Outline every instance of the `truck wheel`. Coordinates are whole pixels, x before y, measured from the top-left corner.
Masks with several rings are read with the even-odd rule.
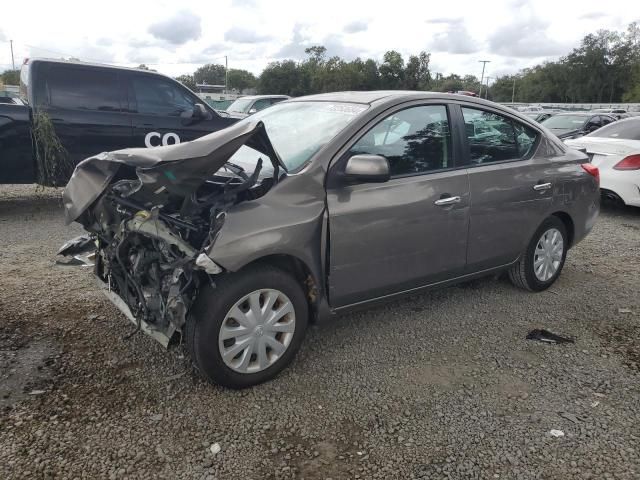
[[[186,345],[197,368],[209,381],[234,389],[244,388],[264,382],[273,378],[292,361],[303,340],[308,322],[308,306],[302,286],[290,275],[279,269],[269,266],[259,266],[225,276],[216,282],[216,287],[207,286],[200,292],[187,322]]]
[[[512,283],[517,287],[532,291],[542,291],[548,288],[553,284],[560,274],[565,262],[568,246],[566,229],[562,221],[555,216],[551,216],[544,221],[533,236],[526,250],[519,260],[509,268],[509,276]]]

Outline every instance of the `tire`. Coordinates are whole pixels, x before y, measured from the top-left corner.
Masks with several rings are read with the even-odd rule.
[[[511,282],[517,287],[531,291],[539,292],[547,289],[554,283],[560,274],[564,265],[568,248],[568,237],[565,225],[559,218],[552,216],[544,221],[536,231],[529,243],[526,250],[517,262],[511,266],[508,272]],[[551,275],[551,269],[546,271],[548,278],[543,274],[536,274],[535,263],[541,256],[536,257],[536,250],[538,243],[542,241],[544,236],[548,232],[556,232],[561,236],[562,244],[562,252],[560,258],[555,257],[559,263]]]
[[[229,388],[238,389],[249,387],[270,380],[291,363],[303,340],[307,327],[309,310],[304,291],[298,281],[282,270],[269,266],[257,266],[235,273],[228,274],[216,282],[216,288],[208,285],[199,293],[187,322],[185,335],[187,349],[197,369],[209,381]],[[260,312],[265,320],[271,311],[275,319],[281,311],[289,311],[273,324],[267,320],[254,322],[253,311]],[[231,353],[239,348],[238,357],[223,356],[223,352]],[[224,330],[225,334],[236,335],[232,338],[221,339]],[[267,304],[271,298],[275,298],[272,309]],[[252,309],[251,304],[261,307]],[[233,333],[237,330],[243,333]]]

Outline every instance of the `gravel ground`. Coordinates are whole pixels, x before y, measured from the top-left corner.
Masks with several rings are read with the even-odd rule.
[[[569,254],[563,275],[549,291],[535,295],[518,290],[502,279],[487,279],[412,297],[311,328],[295,363],[273,382],[240,392],[211,386],[194,374],[180,347],[167,351],[141,333],[125,339],[134,327],[93,288],[89,270],[54,264],[56,247],[81,230],[63,225],[59,190],[36,190],[34,186],[0,186],[0,478],[154,478],[279,479],[404,478],[631,479],[640,477],[640,210],[604,210],[592,234]],[[528,331],[539,327],[576,338],[576,344],[550,345],[524,339]],[[551,429],[562,430],[564,437],[552,437]],[[209,450],[215,442],[222,448],[216,455]]]

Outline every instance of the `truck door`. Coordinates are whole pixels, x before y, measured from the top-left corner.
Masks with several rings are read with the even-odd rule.
[[[187,89],[177,82],[162,76],[135,72],[127,74],[129,107],[133,128],[133,146],[140,147],[145,146],[149,148],[179,143],[192,140],[225,127],[234,122],[235,120],[220,117],[200,99]],[[196,105],[199,103],[205,106],[204,115]]]
[[[131,146],[132,138],[131,120],[125,110],[125,91],[121,86],[118,70],[111,68],[86,67],[72,64],[52,64],[48,70],[41,73],[46,83],[46,100],[36,108],[36,115],[41,111],[46,112],[52,121],[54,129],[62,145],[68,153],[70,160],[75,164],[88,157],[106,151],[117,150]]]

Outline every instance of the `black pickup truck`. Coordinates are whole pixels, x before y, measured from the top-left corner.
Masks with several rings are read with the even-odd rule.
[[[25,62],[21,71],[21,98],[27,105],[0,104],[0,183],[39,183],[45,185],[64,185],[78,162],[97,153],[131,147],[153,147],[188,141],[228,126],[238,120],[221,116],[187,88],[175,80],[155,72],[79,62],[41,59],[32,59]]]

